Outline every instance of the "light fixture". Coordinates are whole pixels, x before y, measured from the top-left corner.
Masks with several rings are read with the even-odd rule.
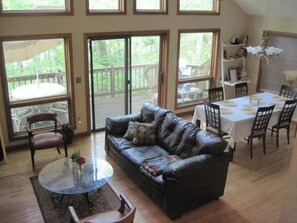
[[[287,81],[288,81],[290,87],[292,88],[293,83],[297,80],[297,70],[287,70],[289,71],[284,71],[285,76]]]
[[[270,59],[278,57],[283,50],[279,48],[271,46],[267,46],[268,40],[267,31],[269,12],[269,6],[270,0],[268,0],[267,14],[266,21],[266,29],[264,30],[264,34],[262,40],[259,45],[260,46],[250,46],[246,47],[247,53],[250,55],[255,56],[261,59],[266,61],[266,65],[268,65]]]

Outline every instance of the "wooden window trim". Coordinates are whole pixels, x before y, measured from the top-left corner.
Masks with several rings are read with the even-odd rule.
[[[65,4],[66,8],[67,9],[59,11],[55,10],[15,10],[3,11],[2,2],[2,0],[0,0],[0,16],[11,16],[15,17],[20,16],[69,16],[73,15],[73,0],[65,0]]]
[[[65,34],[59,34],[39,35],[17,36],[10,36],[0,37],[0,48],[1,46],[0,55],[0,64],[4,65],[0,67],[0,72],[4,75],[1,75],[2,90],[4,97],[4,102],[6,118],[6,124],[7,124],[9,140],[12,141],[21,139],[26,137],[27,133],[13,132],[13,125],[11,117],[11,108],[23,107],[23,106],[43,104],[66,100],[69,104],[69,124],[76,128],[76,123],[72,120],[75,120],[75,110],[74,95],[72,90],[74,85],[71,75],[73,69],[72,48],[72,33],[67,33]],[[57,38],[63,38],[64,40],[65,60],[66,58],[65,68],[67,83],[67,94],[48,98],[42,98],[26,100],[10,102],[8,93],[8,89],[6,71],[4,63],[4,59],[3,42],[8,41],[28,40],[33,39],[55,39]]]
[[[134,3],[133,6],[133,13],[136,15],[157,15],[155,14],[164,15],[168,15],[168,0],[160,0],[160,10],[149,10],[137,9],[137,0],[134,0],[133,3]]]
[[[219,57],[219,45],[220,33],[220,29],[196,29],[188,30],[190,29],[183,30],[185,29],[182,29],[178,30],[178,46],[177,51],[176,72],[176,76],[175,93],[174,104],[175,110],[183,109],[188,108],[192,108],[198,104],[200,103],[193,103],[185,105],[178,105],[177,101],[178,93],[178,86],[179,84],[190,83],[209,80],[210,82],[210,86],[214,86],[216,85]],[[212,56],[211,61],[212,61],[210,69],[210,76],[199,77],[195,78],[190,78],[179,80],[178,76],[179,66],[180,44],[180,37],[182,33],[200,33],[203,32],[212,32],[213,34],[213,41]]]
[[[180,0],[178,0],[177,7],[177,15],[220,15],[221,3],[221,1],[219,0],[213,0],[213,4],[214,6],[212,11],[204,10],[180,10]]]
[[[89,0],[86,0],[86,15],[126,15],[127,13],[127,0],[118,0],[119,2],[119,10],[90,10],[89,7]]]

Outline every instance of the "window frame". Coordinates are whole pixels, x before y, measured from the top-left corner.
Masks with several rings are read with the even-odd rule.
[[[126,15],[127,13],[127,0],[118,0],[119,4],[119,9],[117,10],[98,10],[100,9],[94,10],[92,10],[88,7],[90,7],[90,0],[86,0],[86,14],[89,15]]]
[[[168,0],[160,0],[160,10],[149,10],[137,9],[137,0],[133,0],[133,13],[137,15],[137,14],[139,15],[143,14],[142,15],[154,14],[152,15],[156,14],[167,15],[168,13]]]
[[[204,10],[181,10],[180,7],[180,0],[178,0],[177,5],[177,14],[180,15],[220,15],[221,5],[221,1],[217,0],[213,0],[213,9],[212,11]]]
[[[50,16],[69,15],[73,15],[73,1],[75,0],[64,0],[65,2],[65,10],[23,10],[8,10],[4,11],[3,9],[3,5],[2,1],[4,0],[0,0],[0,16]]]
[[[192,107],[198,104],[201,104],[202,100],[196,101],[192,102],[194,103],[179,104],[177,98],[178,100],[178,86],[181,84],[192,83],[196,82],[209,81],[209,86],[213,88],[216,84],[218,67],[219,55],[219,47],[220,33],[220,29],[179,29],[178,32],[178,43],[177,52],[176,71],[176,75],[175,96],[175,102],[174,102],[176,110],[185,108]],[[179,79],[179,66],[180,46],[181,34],[188,33],[203,33],[206,32],[212,32],[213,34],[213,43],[211,60],[210,71],[210,76],[195,77]]]
[[[73,81],[71,75],[73,69],[72,50],[72,35],[69,33],[65,34],[36,35],[20,36],[0,37],[0,72],[4,75],[1,75],[2,91],[3,92],[6,118],[6,122],[8,131],[9,140],[17,140],[25,137],[28,134],[24,131],[14,132],[13,123],[11,111],[12,108],[16,108],[28,106],[40,105],[44,104],[57,102],[62,101],[67,101],[68,105],[68,110],[69,124],[75,128],[76,124],[73,120],[75,115],[74,110],[74,106],[73,93],[71,89],[73,88]],[[5,66],[3,42],[10,41],[35,40],[33,39],[55,39],[58,38],[64,39],[65,63],[65,75],[67,82],[67,87],[66,85],[67,94],[48,97],[31,99],[18,101],[10,101],[9,97],[9,93]]]

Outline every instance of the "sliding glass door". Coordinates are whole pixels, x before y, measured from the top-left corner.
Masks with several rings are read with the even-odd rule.
[[[89,63],[90,71],[89,76],[90,90],[91,130],[99,130],[104,128],[106,118],[109,117],[139,112],[143,103],[149,101],[158,104],[159,91],[158,81],[159,83],[160,51],[160,36],[123,36],[119,37],[107,37],[93,38],[89,40]]]

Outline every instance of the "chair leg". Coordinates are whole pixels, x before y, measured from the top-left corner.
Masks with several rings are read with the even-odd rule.
[[[64,145],[65,155],[65,157],[68,157],[67,147],[67,143],[65,141]]]
[[[279,148],[279,128],[277,128],[276,143],[277,141],[277,148]]]
[[[60,151],[59,147],[56,147],[57,150],[60,155]]]
[[[31,151],[31,159],[32,165],[32,169],[35,170],[35,165],[34,160],[35,150],[33,149],[29,150]]]
[[[253,159],[253,139],[251,136],[248,141],[249,144],[250,142],[250,158]]]
[[[263,150],[265,156],[266,153],[266,135],[264,135],[263,137],[262,135],[263,143]],[[278,136],[278,133],[277,134]]]
[[[297,129],[297,123],[296,125],[294,137],[296,137]]]
[[[289,145],[290,143],[290,136],[289,138],[290,132],[290,126],[288,126],[287,129],[287,139]]]

